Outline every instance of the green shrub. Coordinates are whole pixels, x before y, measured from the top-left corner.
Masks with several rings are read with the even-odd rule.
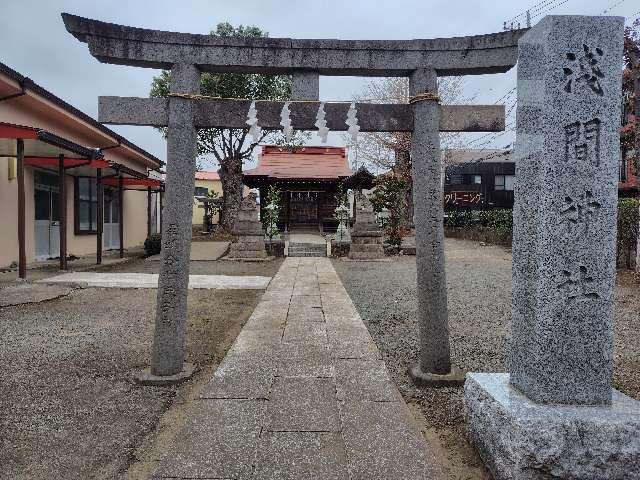
[[[161,251],[161,234],[157,233],[148,236],[144,243],[144,249],[147,255],[150,256],[159,254]]]
[[[618,267],[623,268],[630,268],[630,254],[635,251],[638,233],[638,211],[639,203],[638,199],[630,198],[621,198],[618,202],[618,227],[617,250]]]
[[[492,210],[471,210],[449,211],[444,223],[447,235],[455,237],[492,243],[505,244],[511,244],[513,224],[512,209],[494,209]],[[618,268],[632,268],[631,258],[635,252],[638,235],[638,216],[639,200],[632,198],[619,198],[618,203],[618,214],[617,263]]]
[[[447,217],[444,224],[447,235],[472,240],[505,245],[511,245],[513,221],[511,209],[494,209],[490,210],[465,210],[451,211],[447,212]]]
[[[505,232],[511,233],[513,224],[512,217],[512,209],[493,209],[491,210],[471,210],[449,211],[445,220],[445,226],[453,228],[466,228],[493,229]]]

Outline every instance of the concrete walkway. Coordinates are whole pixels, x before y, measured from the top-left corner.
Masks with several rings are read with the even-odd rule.
[[[229,248],[230,242],[209,242],[200,241],[191,243],[190,256],[190,261],[215,261],[222,257]],[[161,261],[161,254],[153,255],[146,258],[147,261]]]
[[[155,478],[295,479],[408,480],[441,478],[435,462],[404,401],[391,381],[376,346],[328,259],[322,258],[287,258],[248,321],[195,405],[169,451],[156,470]]]
[[[142,273],[107,273],[85,272],[71,272],[40,280],[36,283],[59,284],[76,285],[90,287],[121,288],[157,288],[158,280],[158,274]],[[189,275],[189,289],[266,289],[271,277],[259,276],[238,276],[216,275]]]

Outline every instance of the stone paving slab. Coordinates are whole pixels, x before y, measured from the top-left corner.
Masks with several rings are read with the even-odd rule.
[[[252,477],[258,437],[263,423],[265,402],[252,400],[203,400],[197,402],[190,414],[186,423],[168,454],[161,461],[154,475],[157,478],[222,478],[247,479]]]
[[[70,272],[41,280],[37,283],[77,285],[89,287],[116,288],[157,288],[158,282],[158,274],[140,273],[113,273],[91,272]],[[189,275],[189,289],[253,289],[261,290],[266,289],[271,278],[262,276],[237,276],[215,275]]]
[[[430,480],[441,477],[434,455],[428,452],[425,440],[415,424],[412,416],[404,402],[339,402],[340,416],[342,427],[342,435],[349,458],[349,480],[391,479],[396,480]]]
[[[382,402],[400,401],[399,394],[395,386],[392,382],[390,378],[384,362],[376,360],[364,359],[340,359],[336,361],[336,396],[339,401],[345,401],[364,400]]]
[[[252,353],[234,353],[226,356],[219,366],[214,375],[202,391],[201,398],[206,399],[269,399],[271,388],[276,372],[276,358],[267,355],[259,356]]]
[[[300,345],[283,343],[280,348],[277,361],[277,368],[276,375],[283,377],[335,377],[335,361],[331,358],[329,350],[326,345],[310,345],[306,344]]]
[[[392,381],[376,346],[328,259],[297,257],[286,259],[223,361],[202,392],[201,397],[183,430],[174,440],[174,446],[155,473],[158,478],[361,480],[434,479],[443,477],[437,470],[435,461],[410,412]]]
[[[4,307],[32,303],[37,303],[51,300],[65,296],[71,293],[76,288],[65,285],[54,285],[23,283],[18,283],[0,289],[0,307]]]
[[[288,480],[312,479],[317,480],[337,480],[346,479],[348,474],[346,467],[346,454],[344,444],[340,435],[333,433],[301,432],[269,432],[259,438],[260,448],[254,477],[259,479]]]
[[[336,397],[336,389],[333,378],[278,377],[277,377],[274,384],[268,410],[268,417],[267,430],[272,431],[323,432],[335,432],[340,430]]]

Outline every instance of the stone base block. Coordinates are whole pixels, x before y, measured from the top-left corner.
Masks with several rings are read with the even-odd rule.
[[[345,242],[339,242],[331,241],[331,256],[337,258],[343,257],[347,256],[350,250],[351,243]]]
[[[348,257],[353,260],[367,260],[384,258],[385,254],[382,244],[376,243],[368,243],[364,244],[360,243],[352,243],[350,249]]]
[[[353,250],[360,252],[375,253],[379,254],[384,252],[384,248],[382,244],[378,243],[374,244],[353,244]]]
[[[146,369],[134,376],[134,380],[137,384],[156,386],[163,386],[179,384],[191,378],[195,371],[195,367],[193,364],[185,362],[183,365],[182,371],[175,375],[163,376],[152,375],[150,369]]]
[[[383,236],[381,231],[379,235],[357,235],[353,234],[351,240],[352,244],[377,244],[382,245],[383,241]],[[368,232],[371,233],[376,233],[374,232]]]
[[[246,259],[247,258],[266,258],[267,256],[266,250],[246,250],[238,248],[230,248],[228,255],[227,254],[228,258]]]
[[[509,374],[499,373],[468,373],[465,385],[465,415],[469,436],[496,480],[588,479],[593,480],[640,479],[640,403],[613,389],[613,400],[611,406],[581,406],[537,404],[509,385]]]
[[[421,387],[458,387],[464,385],[465,381],[465,377],[464,373],[458,370],[454,369],[448,374],[436,374],[422,371],[421,367],[417,365],[409,369],[409,374],[415,384]]]
[[[236,257],[224,256],[219,259],[219,261],[242,262],[253,263],[251,262],[258,263],[269,262],[274,261],[276,257],[271,256],[261,257],[250,257],[242,258]]]
[[[284,257],[285,246],[285,242],[282,240],[276,240],[272,241],[265,241],[265,249],[268,256],[277,257]]]

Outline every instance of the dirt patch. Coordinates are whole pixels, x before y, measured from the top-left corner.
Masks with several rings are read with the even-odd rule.
[[[0,389],[0,478],[51,479],[121,478],[130,468],[143,478],[163,446],[162,438],[170,436],[171,415],[179,415],[180,404],[192,398],[199,385],[219,363],[259,300],[261,291],[190,291],[187,339],[187,360],[196,364],[200,369],[193,379],[179,387],[153,387],[136,385],[131,379],[133,373],[147,366],[152,341],[156,290],[93,289],[75,290],[65,297],[47,302],[45,308],[38,304],[0,308],[0,353],[2,377]],[[275,262],[266,267],[244,264],[239,268],[229,267],[225,261],[222,270],[234,269],[235,274],[258,275],[277,270]],[[203,273],[216,274],[218,270],[202,266]]]
[[[462,388],[416,388],[407,374],[407,368],[416,363],[419,349],[416,316],[416,258],[400,256],[391,263],[364,263],[333,261],[334,266],[379,348],[395,382],[422,427],[425,436],[435,448],[435,453],[450,479],[479,480],[490,478],[479,457],[467,439],[463,414],[464,401]],[[481,246],[475,242],[447,238],[445,242],[451,348],[453,365],[465,371],[486,372],[503,372],[507,370],[507,359],[510,330],[511,300],[511,251],[505,247]],[[614,386],[634,398],[640,399],[640,332],[637,326],[637,313],[640,309],[640,276],[629,272],[618,272],[614,350]]]

